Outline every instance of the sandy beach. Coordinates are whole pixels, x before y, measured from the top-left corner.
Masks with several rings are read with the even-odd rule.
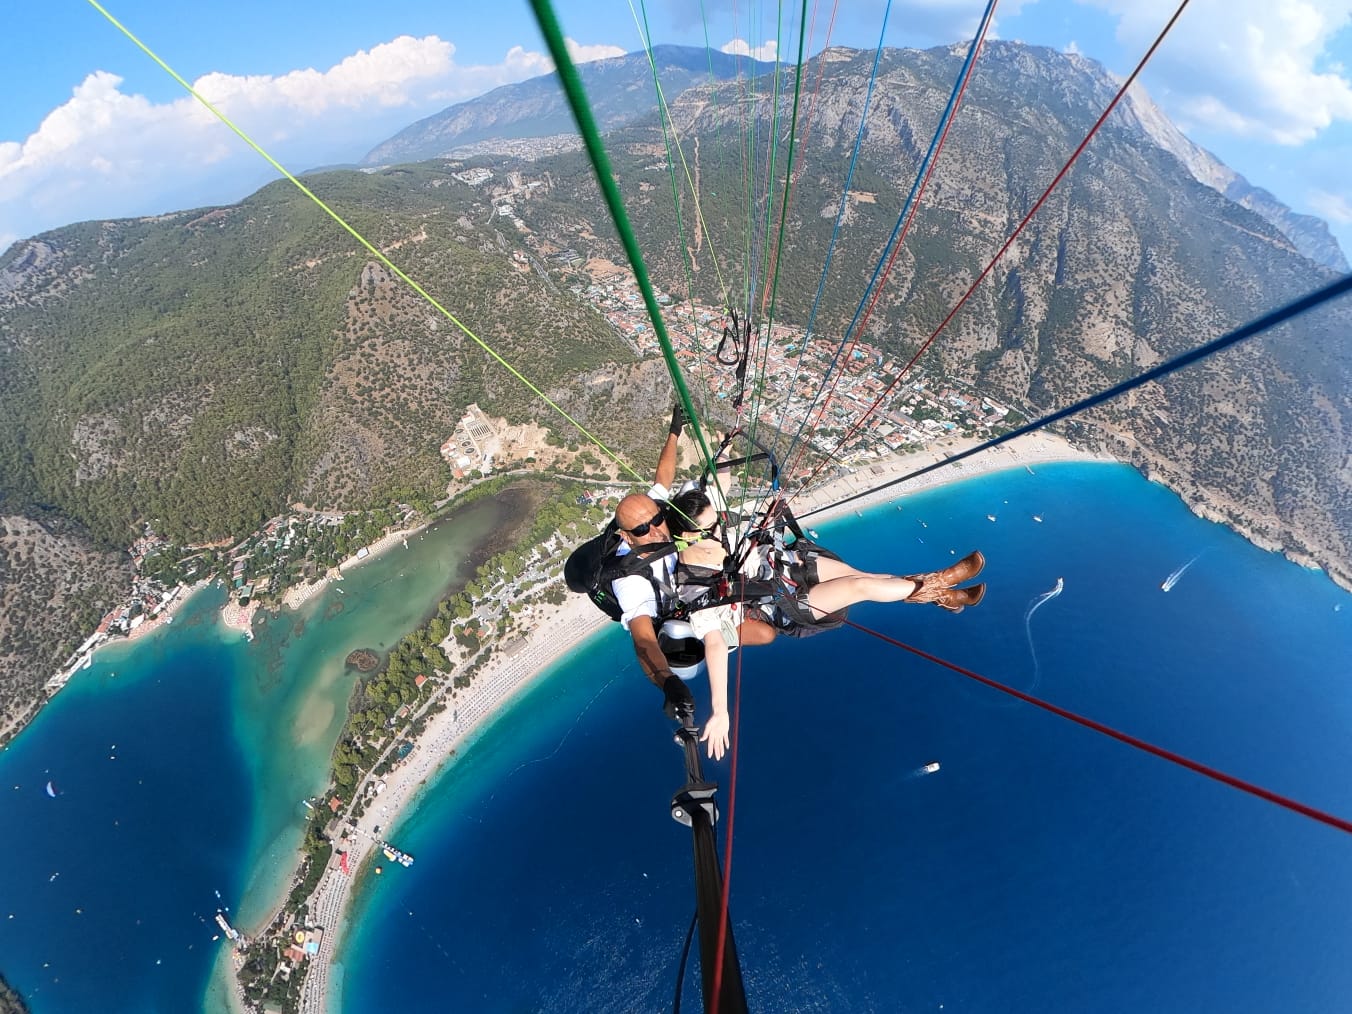
[[[384,778],[386,787],[357,822],[358,831],[349,835],[345,842],[351,871],[357,874],[365,857],[376,849],[372,841],[378,824],[386,834],[410,805],[415,805],[420,792],[450,759],[453,749],[543,672],[611,622],[582,597],[570,596],[561,606],[534,606],[537,624],[531,637],[512,652],[497,651],[467,689],[458,692],[448,708],[430,719],[413,752]],[[311,900],[311,920],[326,929],[319,953],[311,958],[301,997],[301,1012],[321,1014],[326,1011],[329,966],[343,930],[353,877],[343,874],[336,853]],[[382,865],[394,865],[380,857]]]
[[[411,755],[385,777],[386,787],[359,821],[359,833],[348,837],[349,865],[355,874],[373,847],[374,827],[395,828],[407,808],[416,804],[420,792],[470,733],[505,706],[510,699],[578,645],[611,622],[585,599],[572,595],[560,606],[536,607],[537,624],[530,637],[510,652],[498,651],[467,690],[459,691],[451,706],[430,720]],[[946,468],[876,492],[867,492],[900,476],[977,445],[975,438],[944,441],[920,453],[894,456],[857,467],[854,472],[791,500],[797,516],[814,511],[813,520],[820,521],[862,510],[918,490],[997,471],[1058,461],[1113,460],[1077,450],[1058,436],[1034,433]],[[312,958],[302,993],[301,1010],[307,1014],[326,1014],[329,966],[343,933],[353,878],[342,874],[336,854],[314,895],[310,918],[326,930],[319,953]],[[376,544],[382,549],[404,535],[398,532]],[[867,496],[840,503],[865,491]]]
[[[252,639],[252,625],[253,617],[258,607],[258,603],[255,599],[243,606],[239,605],[237,600],[232,596],[228,602],[221,608],[221,620],[229,628],[240,631],[248,638]]]
[[[791,505],[796,516],[812,515],[810,521],[824,521],[869,508],[924,489],[1007,469],[1063,461],[1115,461],[1110,456],[1077,450],[1062,438],[1042,431],[1036,431],[1008,443],[902,483],[877,488],[902,476],[972,448],[984,441],[973,438],[957,438],[941,441],[923,451],[904,455],[896,455],[857,467],[852,474],[791,498]]]

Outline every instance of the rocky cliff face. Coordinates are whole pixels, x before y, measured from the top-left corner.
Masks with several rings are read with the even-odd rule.
[[[1182,134],[1154,104],[1140,86],[1133,86],[1121,107],[1123,118],[1134,123],[1142,133],[1161,148],[1176,157],[1197,180],[1258,215],[1289,239],[1298,251],[1316,263],[1340,272],[1348,272],[1349,265],[1344,253],[1325,222],[1313,216],[1298,214],[1266,190],[1253,186],[1249,181]],[[1100,67],[1082,59],[1076,62],[1092,73]]]

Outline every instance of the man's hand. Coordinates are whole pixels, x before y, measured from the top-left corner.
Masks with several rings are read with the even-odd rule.
[[[720,714],[716,713],[709,719],[700,738],[700,742],[708,742],[708,756],[715,760],[721,760],[729,745],[730,717],[725,711]]]
[[[674,674],[668,673],[662,687],[664,698],[663,710],[670,719],[684,724],[694,717],[695,703],[692,693],[685,682]]]
[[[681,435],[686,419],[682,404],[679,400],[673,405],[672,417],[669,426],[669,435],[677,437]]]

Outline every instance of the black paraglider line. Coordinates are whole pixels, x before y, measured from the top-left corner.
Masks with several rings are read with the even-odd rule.
[[[1284,305],[1228,333],[1165,362],[1137,376],[990,440],[857,494],[805,513],[804,519],[821,511],[846,504],[977,454],[1104,403],[1145,384],[1187,367],[1229,347],[1261,334],[1320,305],[1352,291],[1352,273],[1338,280]]]

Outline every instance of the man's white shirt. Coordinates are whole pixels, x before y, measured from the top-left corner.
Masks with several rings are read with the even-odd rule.
[[[621,620],[622,626],[627,630],[632,619],[638,616],[647,616],[655,620],[660,613],[653,582],[643,572],[619,578],[612,583],[612,591],[622,611]],[[662,584],[672,587],[677,555],[669,553],[650,563],[651,574]],[[668,501],[671,492],[664,485],[654,484],[646,493],[653,500]],[[622,557],[628,555],[632,548],[622,541],[615,555]]]

